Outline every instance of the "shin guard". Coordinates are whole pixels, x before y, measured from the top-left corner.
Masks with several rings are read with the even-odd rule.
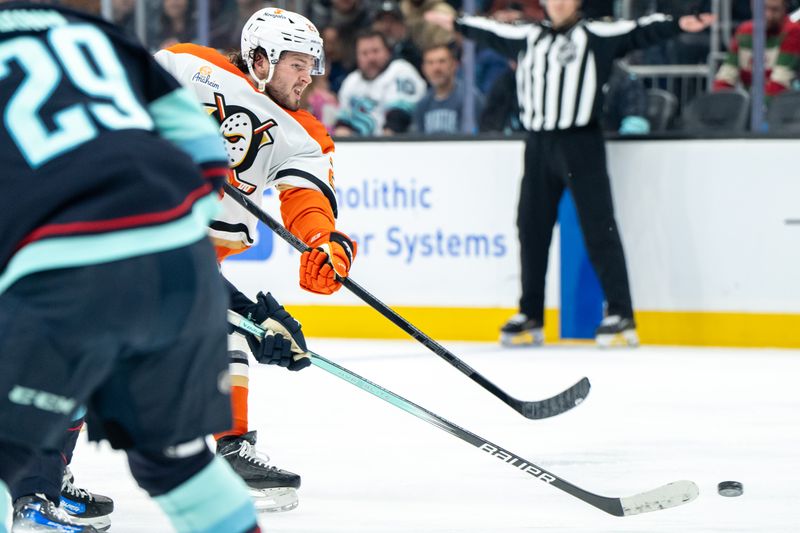
[[[218,457],[214,457],[212,461],[202,470],[169,492],[154,499],[169,518],[178,533],[240,533],[258,531],[256,513],[245,484],[233,471],[226,462]]]

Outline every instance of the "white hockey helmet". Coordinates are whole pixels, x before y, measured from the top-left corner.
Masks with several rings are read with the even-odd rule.
[[[322,39],[316,27],[305,17],[296,13],[278,8],[271,7],[262,9],[254,13],[244,25],[241,36],[241,55],[246,64],[251,75],[258,82],[259,90],[263,91],[265,86],[272,78],[274,68],[270,68],[269,73],[264,81],[260,79],[254,74],[252,51],[260,47],[265,50],[271,65],[277,64],[282,53],[288,51],[297,52],[310,55],[314,58],[314,65],[311,70],[310,75],[322,75],[325,71],[325,65]]]

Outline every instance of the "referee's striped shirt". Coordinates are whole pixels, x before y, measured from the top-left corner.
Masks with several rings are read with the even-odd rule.
[[[569,27],[556,30],[547,22],[522,25],[510,25],[479,17],[463,17],[457,21],[457,27],[465,36],[495,49],[517,61],[516,81],[521,123],[527,131],[553,131],[586,126],[597,122],[602,109],[602,89],[611,73],[614,60],[635,49],[647,47],[681,33],[678,22],[665,15],[657,14],[636,20],[608,22],[581,20]]]

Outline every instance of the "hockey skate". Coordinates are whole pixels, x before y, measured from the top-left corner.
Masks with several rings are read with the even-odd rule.
[[[37,533],[41,532],[58,533],[98,533],[99,530],[90,525],[80,524],[60,507],[47,499],[44,495],[37,494],[35,495],[21,497],[14,502],[14,509],[12,533]]]
[[[543,324],[535,319],[529,319],[524,313],[518,313],[513,316],[502,326],[500,338],[501,345],[506,347],[523,346],[540,346],[544,343]]]
[[[113,502],[109,497],[87,491],[74,485],[74,478],[68,466],[66,467],[62,481],[60,507],[70,515],[72,519],[80,524],[90,525],[99,530],[106,530],[110,528],[111,523],[109,515],[113,512],[114,506]]]
[[[296,489],[300,487],[301,479],[299,475],[268,465],[269,459],[266,455],[260,454],[255,450],[256,436],[256,431],[251,431],[240,436],[222,437],[217,443],[217,454],[227,460],[233,469],[245,482],[250,490],[256,509],[261,512],[273,512],[288,511],[297,507],[299,502]]]
[[[639,341],[634,320],[630,318],[623,318],[618,315],[611,315],[604,318],[596,331],[596,342],[598,346],[602,348],[613,347],[635,347],[639,345]]]

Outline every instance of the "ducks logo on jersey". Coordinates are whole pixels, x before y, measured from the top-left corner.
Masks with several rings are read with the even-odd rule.
[[[214,104],[206,104],[206,107],[220,124],[220,132],[225,140],[225,144],[232,173],[230,180],[232,185],[247,195],[255,191],[257,186],[242,178],[241,174],[247,171],[252,165],[259,150],[265,146],[273,144],[274,139],[268,130],[278,125],[276,121],[270,119],[262,123],[254,113],[244,107],[233,105],[226,105],[224,97],[221,93],[214,93]]]

